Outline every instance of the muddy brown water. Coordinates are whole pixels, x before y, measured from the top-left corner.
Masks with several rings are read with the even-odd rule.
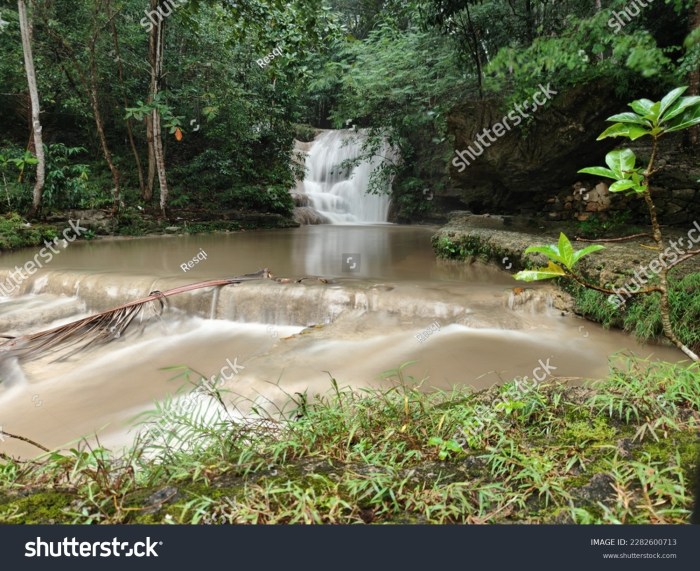
[[[0,334],[15,335],[44,329],[169,288],[208,279],[230,277],[269,268],[276,277],[290,277],[290,283],[259,282],[202,290],[173,297],[162,316],[149,309],[127,335],[99,348],[56,363],[54,354],[24,361],[0,357],[0,426],[8,432],[23,435],[53,448],[95,433],[108,445],[125,445],[133,436],[132,417],[183,386],[166,367],[185,365],[208,377],[224,371],[230,393],[269,408],[285,406],[291,393],[308,391],[309,395],[329,391],[331,374],[342,385],[357,387],[388,385],[382,374],[406,363],[405,376],[428,387],[447,389],[462,383],[480,388],[519,376],[542,376],[547,364],[552,375],[579,379],[604,376],[610,355],[621,350],[668,360],[682,360],[682,353],[668,347],[638,345],[631,337],[567,315],[551,307],[549,286],[533,285],[527,303],[519,304],[512,287],[523,286],[499,268],[436,260],[429,244],[434,227],[326,226],[213,235],[101,240],[69,244],[36,274],[21,282],[13,295],[0,298]],[[0,284],[6,284],[13,268],[33,259],[39,249],[3,254],[0,260]],[[30,455],[30,448],[7,439],[0,442],[0,451]]]

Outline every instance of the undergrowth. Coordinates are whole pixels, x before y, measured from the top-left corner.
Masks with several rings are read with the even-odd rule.
[[[0,523],[383,523],[683,523],[692,503],[689,480],[696,461],[696,432],[700,410],[700,367],[618,357],[607,378],[585,387],[571,387],[555,379],[526,388],[514,381],[478,393],[464,388],[427,392],[402,367],[389,373],[390,388],[352,390],[329,378],[329,391],[323,395],[291,394],[289,407],[270,413],[219,391],[216,386],[197,384],[197,391],[164,400],[138,421],[139,434],[130,449],[114,454],[92,440],[70,450],[52,451],[25,462],[4,456],[0,463]],[[183,377],[191,386],[193,378],[188,371]]]

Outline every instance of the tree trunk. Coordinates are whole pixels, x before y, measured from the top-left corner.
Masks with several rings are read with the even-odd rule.
[[[149,202],[152,200],[156,172],[155,167],[155,156],[153,140],[153,127],[152,114],[149,114],[146,118],[147,141],[148,145],[148,159],[146,187],[143,197],[144,201]]]
[[[36,182],[33,193],[32,205],[29,212],[29,217],[36,217],[40,210],[45,182],[45,158],[42,135],[42,127],[40,121],[40,105],[32,49],[32,29],[28,18],[25,0],[18,0],[18,8],[24,58],[31,104],[31,116],[35,150],[37,161]]]
[[[149,178],[151,174],[152,163],[158,176],[160,192],[160,207],[162,216],[166,218],[166,212],[168,196],[168,192],[162,136],[160,111],[156,107],[151,114],[150,124],[151,138],[149,152]],[[165,20],[161,20],[152,28],[149,39],[149,59],[151,66],[151,79],[150,102],[154,101],[159,92],[162,75],[162,65],[164,48],[165,26]],[[157,9],[158,0],[150,0],[151,10]],[[151,163],[151,155],[153,160]]]
[[[92,107],[99,139],[103,154],[111,172],[113,179],[114,186],[113,193],[113,214],[119,210],[120,194],[120,171],[113,161],[111,153],[106,139],[103,122],[100,111],[99,106],[97,86],[97,74],[93,44],[91,47],[89,78],[89,99]]]

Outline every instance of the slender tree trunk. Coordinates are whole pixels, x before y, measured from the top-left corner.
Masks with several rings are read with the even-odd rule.
[[[146,187],[143,197],[144,201],[149,202],[152,200],[156,172],[155,165],[155,156],[153,140],[153,127],[152,114],[149,114],[146,118],[147,141],[148,145],[148,159]]]
[[[160,207],[162,217],[166,216],[168,193],[161,125],[161,117],[159,109],[154,109],[151,114],[150,123],[151,138],[149,150],[149,178],[151,174],[152,163],[158,176],[160,194]],[[159,92],[162,75],[162,65],[164,48],[165,28],[165,21],[164,19],[152,28],[149,40],[149,60],[151,64],[151,80],[150,101],[155,100]],[[158,7],[158,0],[151,0],[150,4],[153,11]]]
[[[105,135],[104,126],[99,106],[97,82],[97,72],[95,58],[95,48],[94,43],[91,46],[89,69],[89,85],[88,89],[89,99],[92,107],[99,139],[103,154],[111,172],[114,184],[113,193],[113,214],[119,210],[120,196],[120,172],[118,168],[114,163]]]
[[[469,8],[469,4],[466,5],[467,23],[467,30],[464,29],[464,23],[461,21],[462,28],[465,33],[468,29],[468,34],[472,42],[470,47],[472,52],[477,72],[478,91],[481,99],[484,99],[483,86],[483,72],[480,51],[480,42],[473,22],[471,18],[471,14]]]
[[[24,58],[31,104],[31,116],[35,150],[37,161],[36,182],[33,193],[32,205],[29,212],[29,217],[36,217],[40,210],[45,182],[45,158],[42,134],[42,127],[40,121],[40,105],[32,49],[32,30],[27,11],[25,0],[18,0],[18,8]]]
[[[700,360],[700,357],[680,340],[674,332],[670,317],[671,311],[669,295],[668,269],[664,259],[665,244],[658,219],[657,210],[651,195],[651,188],[650,179],[653,172],[658,146],[658,140],[654,137],[652,152],[649,162],[644,175],[647,184],[647,188],[643,195],[645,201],[649,211],[652,228],[653,237],[656,243],[662,263],[663,268],[659,273],[660,303],[660,314],[664,333],[666,337],[684,353],[694,361]]]
[[[124,71],[120,51],[119,39],[117,29],[111,14],[111,1],[108,1],[107,7],[110,20],[112,34],[118,71],[118,75],[121,87],[124,94],[124,108],[128,107],[128,101],[124,84]],[[136,164],[139,181],[140,193],[143,198],[145,198],[146,190],[141,160],[136,146],[133,134],[132,119],[126,119],[126,127],[130,146]]]

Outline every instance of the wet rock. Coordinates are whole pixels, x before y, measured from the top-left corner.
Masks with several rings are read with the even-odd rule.
[[[300,224],[305,225],[328,224],[330,220],[310,206],[299,206],[294,208],[293,215],[294,221]]]
[[[142,513],[149,514],[156,514],[161,510],[163,505],[174,501],[178,499],[180,495],[178,489],[172,486],[168,486],[155,492],[146,499],[143,504],[146,508]]]
[[[621,458],[626,459],[632,457],[632,452],[634,445],[633,441],[629,438],[625,438],[617,441],[616,446],[619,454]]]
[[[296,207],[305,207],[310,206],[310,199],[308,195],[302,192],[292,192],[291,195],[293,200]]]
[[[571,493],[572,497],[581,502],[594,505],[600,502],[604,504],[609,504],[615,499],[615,493],[612,487],[614,483],[614,478],[608,474],[600,473],[594,475],[587,485],[577,488],[572,488]]]

